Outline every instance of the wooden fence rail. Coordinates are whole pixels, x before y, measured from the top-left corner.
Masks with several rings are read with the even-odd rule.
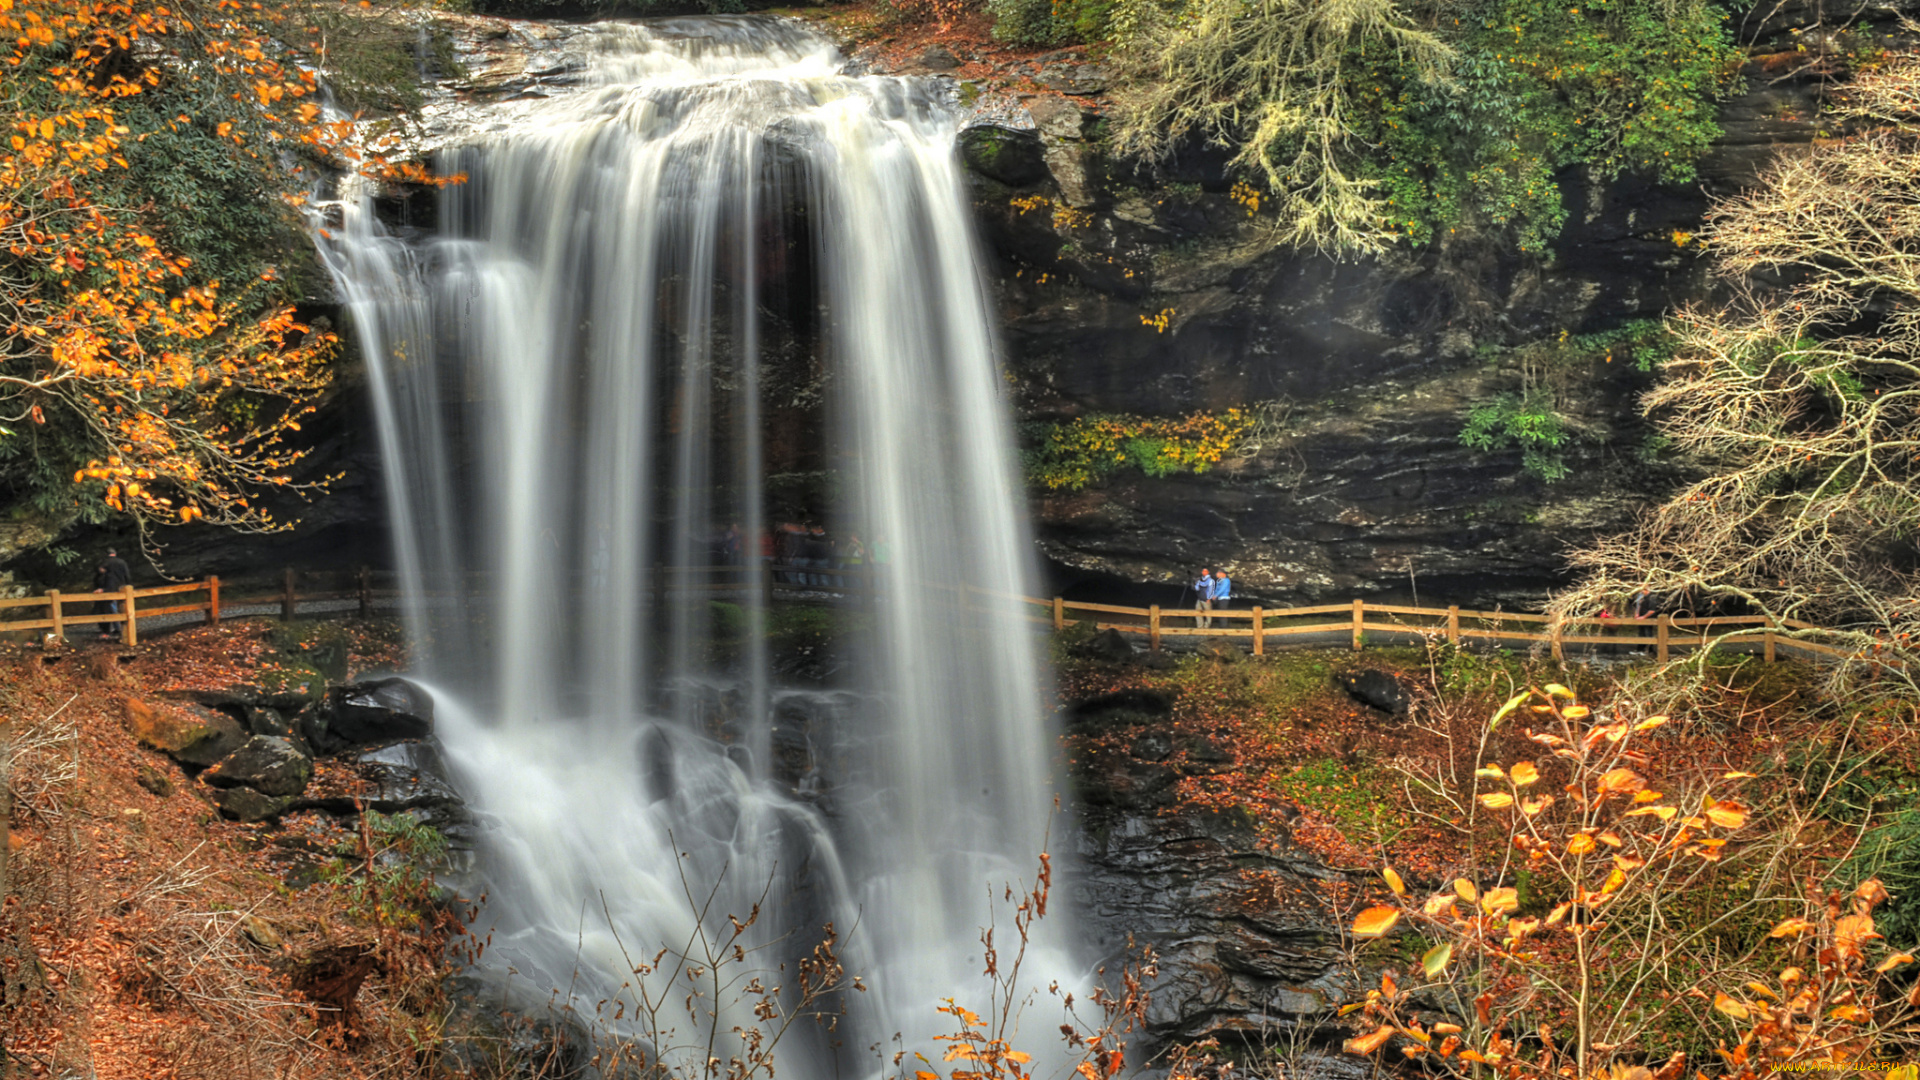
[[[1096,629],[1144,635],[1153,651],[1168,637],[1219,637],[1249,639],[1254,655],[1263,655],[1269,642],[1298,636],[1347,632],[1352,650],[1364,649],[1367,634],[1418,635],[1444,639],[1456,646],[1465,641],[1544,643],[1555,659],[1563,659],[1566,646],[1644,646],[1650,637],[1658,662],[1667,663],[1675,649],[1697,649],[1712,644],[1759,645],[1767,663],[1774,663],[1781,649],[1800,651],[1821,658],[1859,657],[1859,651],[1800,639],[1783,631],[1821,630],[1817,625],[1789,619],[1770,622],[1765,616],[1742,616],[1570,619],[1555,623],[1550,615],[1382,604],[1355,599],[1349,603],[1276,609],[1260,607],[1211,611],[1133,607],[1021,596],[1021,602],[1048,610],[1053,629],[1063,630],[1075,612],[1132,617],[1126,621],[1091,619]],[[1340,621],[1291,621],[1337,613],[1348,616]],[[1394,622],[1381,621],[1380,616],[1399,616]]]
[[[1784,649],[1820,658],[1859,658],[1861,651],[1804,640],[1788,632],[1823,629],[1799,620],[1741,616],[1575,619],[1556,622],[1542,614],[1371,603],[1358,599],[1345,603],[1269,609],[1262,606],[1206,611],[1184,608],[1136,607],[968,589],[1044,609],[1033,621],[1062,631],[1069,622],[1091,621],[1097,629],[1144,635],[1154,651],[1169,637],[1247,639],[1255,656],[1265,654],[1267,645],[1309,635],[1343,634],[1355,651],[1365,648],[1367,634],[1428,636],[1458,645],[1468,641],[1542,643],[1560,660],[1567,646],[1653,646],[1658,662],[1666,663],[1675,649],[1697,649],[1712,644],[1759,645],[1768,664]],[[61,639],[74,626],[120,626],[126,644],[139,643],[138,619],[203,612],[206,624],[221,622],[223,603],[221,579],[212,576],[200,581],[145,588],[126,587],[114,593],[48,593],[32,597],[0,599],[0,616],[18,609],[42,609],[42,617],[0,621],[0,632],[44,630]],[[831,567],[752,563],[701,567],[653,566],[642,587],[657,596],[753,591],[770,601],[776,590],[828,591],[872,603],[881,594],[872,566]],[[226,608],[277,609],[281,618],[297,618],[304,603],[351,601],[358,616],[369,617],[378,601],[399,596],[397,573],[369,570],[305,573],[289,568],[280,575],[279,590],[226,596]],[[598,586],[598,574],[573,575],[585,590]],[[472,574],[473,584],[481,586],[489,575]],[[1092,620],[1074,619],[1074,612],[1092,615]]]

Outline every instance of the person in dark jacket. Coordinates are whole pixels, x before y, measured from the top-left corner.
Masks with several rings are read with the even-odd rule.
[[[1196,615],[1195,624],[1197,628],[1209,628],[1212,620],[1205,613],[1212,610],[1211,596],[1213,585],[1209,568],[1202,567],[1199,576],[1192,587],[1195,593],[1195,610],[1204,614]]]
[[[96,567],[93,591],[97,593],[119,593],[131,582],[130,566],[118,556],[115,548],[109,547],[106,551],[105,556]],[[117,640],[122,636],[120,627],[116,624],[105,624],[101,634],[103,640]],[[116,599],[108,601],[108,612],[116,614],[121,613],[121,602]]]

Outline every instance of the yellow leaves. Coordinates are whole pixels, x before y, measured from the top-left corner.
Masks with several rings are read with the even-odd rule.
[[[1597,784],[1598,790],[1604,794],[1626,794],[1638,791],[1645,786],[1642,778],[1633,770],[1626,768],[1615,768],[1608,771],[1601,776]]]
[[[1590,853],[1596,849],[1597,845],[1593,837],[1584,833],[1574,835],[1567,843],[1567,853],[1574,855],[1582,855]]]
[[[1730,829],[1737,829],[1744,825],[1749,813],[1746,807],[1737,802],[1725,800],[1711,803],[1705,809],[1706,818],[1716,825]]]
[[[1499,709],[1489,722],[1489,729],[1497,727],[1499,723],[1529,698],[1531,692],[1523,692],[1512,697]]]
[[[1842,917],[1835,921],[1833,930],[1835,946],[1843,955],[1858,955],[1865,942],[1882,937],[1874,929],[1874,920],[1870,914],[1855,914]]]
[[[1506,775],[1498,764],[1493,764],[1476,769],[1474,775],[1478,778],[1497,780],[1506,780]]]
[[[1537,782],[1539,778],[1538,769],[1530,762],[1522,761],[1514,765],[1510,774],[1511,782],[1517,787],[1525,787]]]
[[[1555,683],[1549,683],[1542,689],[1551,697],[1565,698],[1570,701],[1576,699],[1576,694],[1571,690],[1563,685]]]
[[[1484,806],[1490,809],[1502,809],[1514,805],[1514,799],[1510,794],[1502,792],[1484,793],[1478,797],[1478,801]]]
[[[1650,731],[1668,722],[1669,717],[1662,715],[1652,717],[1633,726],[1634,732],[1643,732]]]
[[[1506,914],[1518,909],[1519,903],[1517,889],[1510,887],[1496,887],[1486,891],[1481,899],[1481,907],[1489,913],[1497,915]]]
[[[1752,1007],[1721,992],[1716,991],[1712,1004],[1715,1010],[1737,1020],[1745,1020],[1752,1014]]]
[[[1396,908],[1385,906],[1373,906],[1362,911],[1356,919],[1352,927],[1352,933],[1357,937],[1378,937],[1385,934],[1398,922],[1401,912]]]
[[[1470,904],[1478,902],[1478,892],[1473,883],[1463,878],[1455,880],[1452,885],[1453,891],[1458,898]]]
[[[1877,973],[1884,974],[1897,968],[1914,962],[1915,958],[1911,953],[1900,952],[1889,956],[1873,969]]]
[[[1451,908],[1460,898],[1455,895],[1447,893],[1440,893],[1429,898],[1423,905],[1422,910],[1424,914],[1430,917],[1437,917]]]
[[[1543,795],[1536,798],[1526,800],[1521,805],[1521,812],[1527,816],[1533,816],[1555,804],[1554,796],[1548,795]]]
[[[1403,878],[1390,866],[1382,869],[1382,876],[1393,893],[1398,896],[1405,896],[1407,891]]]
[[[1429,949],[1422,957],[1421,963],[1423,972],[1428,979],[1436,979],[1444,972],[1451,959],[1453,946],[1451,942],[1444,942]]]
[[[1814,924],[1803,918],[1793,917],[1782,921],[1774,926],[1769,932],[1768,937],[1774,939],[1790,936],[1799,936],[1815,929]]]

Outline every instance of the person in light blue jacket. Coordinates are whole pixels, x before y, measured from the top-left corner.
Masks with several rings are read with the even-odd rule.
[[[1215,572],[1214,578],[1209,591],[1209,597],[1212,609],[1217,611],[1228,609],[1231,596],[1231,581],[1226,571],[1222,569]]]

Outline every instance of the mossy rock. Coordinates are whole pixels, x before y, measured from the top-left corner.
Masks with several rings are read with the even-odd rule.
[[[1011,187],[1026,187],[1046,179],[1049,175],[1039,138],[1032,133],[984,125],[966,129],[959,138],[963,163],[972,171]]]

